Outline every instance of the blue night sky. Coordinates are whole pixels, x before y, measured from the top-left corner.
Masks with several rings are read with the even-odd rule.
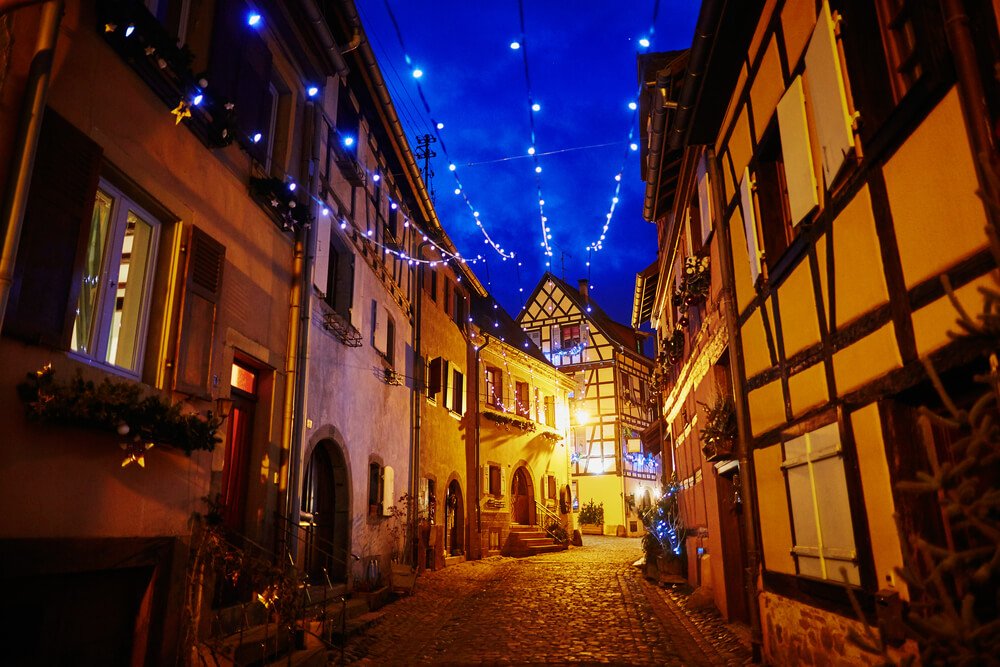
[[[660,1],[653,35],[649,30],[655,2],[523,0],[525,32],[521,37],[518,1],[489,2],[409,0],[389,2],[413,65],[408,65],[383,0],[357,0],[359,13],[412,146],[416,136],[434,132],[430,120],[445,123],[440,133],[449,155],[437,144],[433,181],[439,218],[463,256],[487,258],[473,269],[511,315],[515,317],[551,260],[551,271],[572,283],[589,275],[593,298],[616,320],[629,323],[635,274],[655,259],[656,251],[655,227],[641,218],[644,184],[640,178],[639,153],[627,150],[630,121],[639,142],[638,117],[627,107],[637,93],[636,51],[661,51],[689,48],[700,3],[690,0]],[[488,234],[507,252],[514,251],[517,259],[504,261],[485,241],[464,199],[454,194],[456,179],[448,169],[449,157]],[[528,95],[522,51],[510,48],[513,40],[527,48],[532,98],[542,107],[534,116],[540,175],[527,151],[531,144]],[[616,190],[614,176],[622,170],[620,198],[601,250],[588,257],[587,246],[599,240]],[[536,178],[540,180],[554,256],[544,257]],[[424,71],[419,81],[433,116],[426,114],[411,68]],[[637,41],[645,35],[652,41],[646,50]]]

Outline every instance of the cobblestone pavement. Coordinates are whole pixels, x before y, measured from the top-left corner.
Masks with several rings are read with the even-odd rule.
[[[741,642],[720,623],[710,623],[690,614],[666,591],[646,581],[632,564],[641,554],[639,539],[587,536],[585,547],[524,559],[493,557],[426,573],[418,579],[414,594],[384,607],[385,617],[362,635],[353,638],[346,648],[346,662],[367,665],[425,663],[444,664],[513,664],[557,662],[675,665],[712,665],[741,664],[744,660]]]

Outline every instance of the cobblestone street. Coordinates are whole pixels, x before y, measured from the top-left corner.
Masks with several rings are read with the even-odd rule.
[[[471,664],[561,662],[606,662],[620,664],[696,665],[742,664],[741,646],[720,622],[707,626],[685,613],[666,591],[646,581],[632,564],[641,554],[639,539],[586,536],[584,547],[526,559],[496,557],[465,563],[420,576],[413,596],[401,599],[384,608],[385,617],[365,634],[351,639],[346,650],[346,662],[358,664],[442,663]],[[716,645],[707,635],[728,639]]]

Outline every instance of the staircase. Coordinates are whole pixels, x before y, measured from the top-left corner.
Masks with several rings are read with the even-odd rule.
[[[565,550],[566,546],[554,542],[553,538],[537,526],[532,526],[512,524],[505,544],[502,550],[503,555],[521,558]]]

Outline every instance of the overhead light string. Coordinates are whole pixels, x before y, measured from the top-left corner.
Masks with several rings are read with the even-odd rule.
[[[541,177],[542,168],[539,161],[535,123],[535,114],[541,110],[540,104],[534,100],[532,91],[526,37],[523,0],[518,0],[520,34],[520,42],[516,41],[510,44],[511,49],[521,51],[528,104],[527,109],[530,133],[530,142],[528,153],[532,160],[535,177],[538,206],[542,240],[540,246],[544,249],[545,261],[545,266],[550,268],[553,253],[549,242],[552,238],[551,229],[548,224],[548,219],[545,212],[545,200],[542,192]]]
[[[613,195],[599,237],[584,248],[588,251],[588,276],[590,272],[590,257],[596,252],[603,250],[603,244],[605,240],[621,196],[623,172],[630,153],[638,151],[639,147],[635,140],[635,131],[638,112],[638,103],[642,89],[642,82],[640,82],[633,97],[627,102],[627,108],[632,112],[630,116],[625,148],[620,166],[614,176],[614,182]],[[637,40],[636,57],[651,46],[651,41],[655,31],[655,24],[658,16],[659,6],[659,0],[654,0],[650,23],[647,32]]]
[[[384,0],[384,6],[392,24],[404,56],[405,61],[415,82],[419,98],[431,122],[431,126],[443,154],[448,161],[448,168],[455,180],[456,185],[454,192],[456,196],[461,196],[472,214],[472,218],[476,226],[484,236],[484,243],[488,245],[505,261],[516,258],[515,252],[506,250],[489,234],[481,219],[480,213],[469,197],[459,175],[456,163],[451,157],[441,133],[445,126],[443,122],[436,120],[424,92],[420,81],[425,74],[423,70],[415,64],[406,47],[400,27],[388,0]]]

